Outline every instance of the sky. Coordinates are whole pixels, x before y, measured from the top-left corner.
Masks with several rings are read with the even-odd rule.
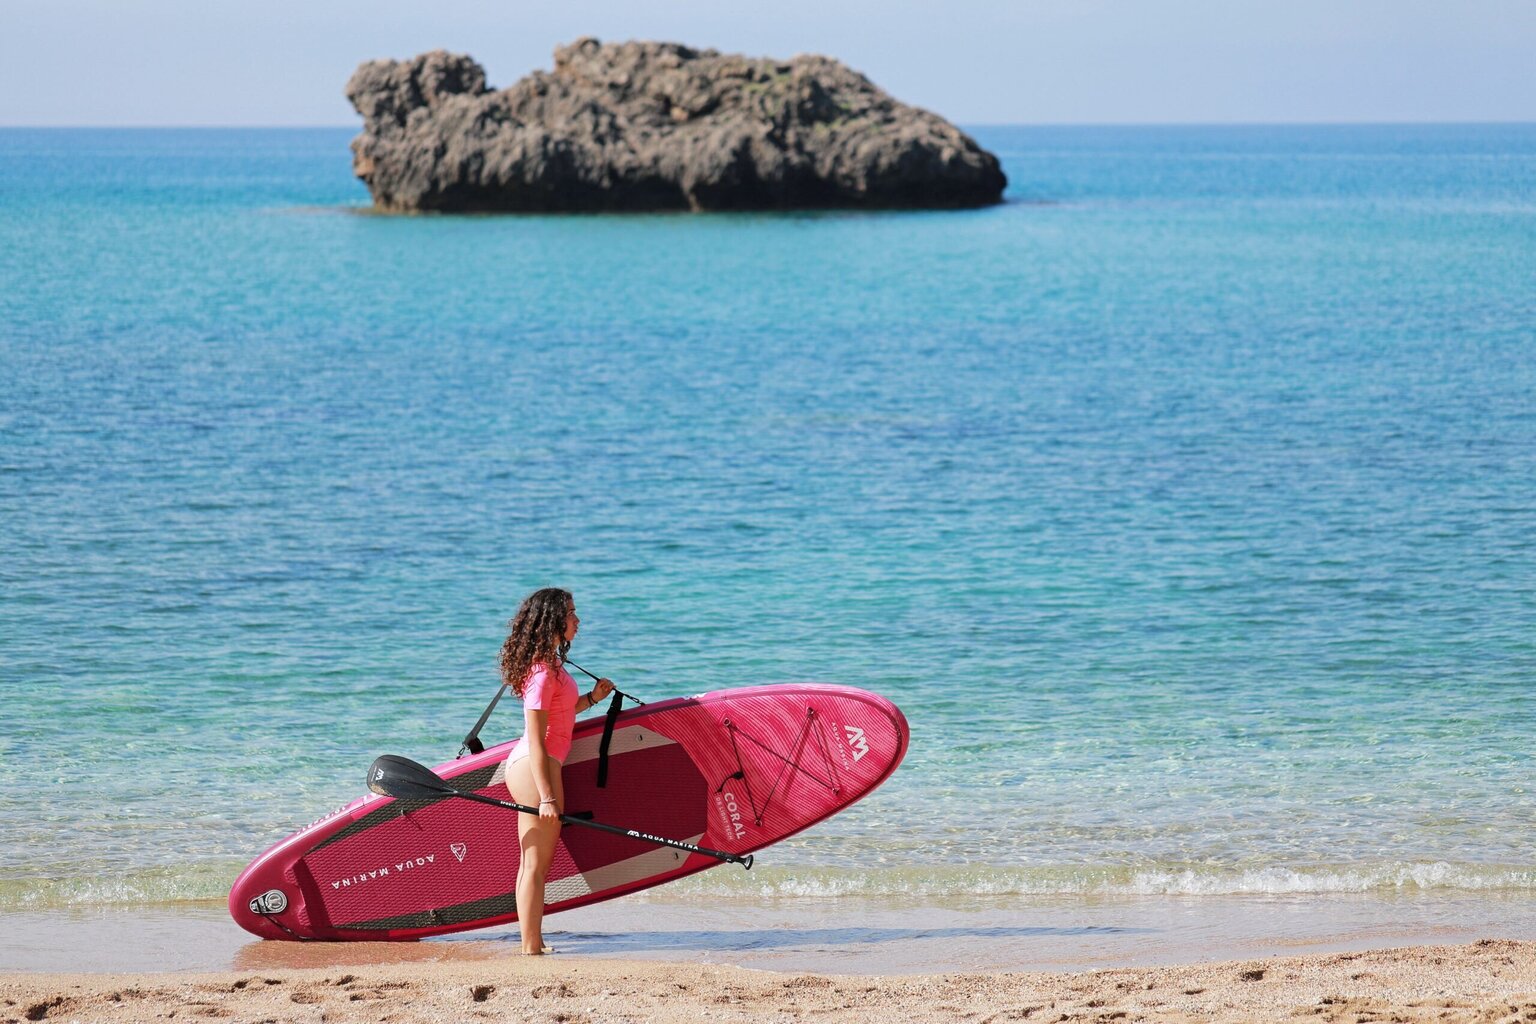
[[[587,34],[606,40],[655,39],[754,55],[827,54],[850,64],[899,99],[965,124],[1280,123],[1536,121],[1536,2],[1525,0],[894,0],[781,0],[763,4],[732,0],[434,0],[0,0],[0,125],[355,125],[360,122],[341,92],[353,69],[365,59],[410,57],[436,47],[469,54],[485,67],[492,87],[509,85],[532,69],[550,67],[552,48]]]

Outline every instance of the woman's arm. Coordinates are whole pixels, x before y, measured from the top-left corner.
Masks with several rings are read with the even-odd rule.
[[[581,713],[595,706],[613,691],[613,685],[610,679],[600,678],[590,693],[582,694],[578,699],[576,706],[576,713]]]
[[[539,817],[544,818],[558,817],[562,810],[554,799],[554,792],[548,769],[548,758],[545,746],[545,733],[549,712],[542,709],[525,709],[526,736],[528,743],[531,773],[539,796]]]

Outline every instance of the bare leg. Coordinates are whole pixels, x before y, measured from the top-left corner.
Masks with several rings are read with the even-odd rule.
[[[518,816],[520,859],[516,888],[516,904],[524,954],[537,955],[543,951],[542,926],[546,877],[553,859],[562,824],[558,820],[548,821],[521,812]],[[516,803],[537,807],[540,797],[531,769],[531,758],[522,758],[508,766],[506,774],[507,786]],[[558,761],[548,757],[548,775],[559,810],[563,810],[563,789]]]

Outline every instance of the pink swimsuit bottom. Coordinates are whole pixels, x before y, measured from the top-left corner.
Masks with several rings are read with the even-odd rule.
[[[512,765],[521,760],[529,757],[530,752],[525,738],[519,740],[511,751],[505,763],[509,772]],[[555,759],[557,764],[563,765],[563,761],[559,759]]]

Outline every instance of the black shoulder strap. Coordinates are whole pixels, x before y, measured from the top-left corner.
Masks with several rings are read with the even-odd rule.
[[[624,694],[615,687],[612,699],[607,710],[599,752],[596,784],[598,788],[605,788],[607,784],[610,745],[616,721],[621,711]]]
[[[474,754],[482,753],[485,747],[478,738],[479,733],[486,723],[507,688],[505,682],[498,687],[495,695],[474,726],[466,736],[456,757],[462,758],[467,751]]]

